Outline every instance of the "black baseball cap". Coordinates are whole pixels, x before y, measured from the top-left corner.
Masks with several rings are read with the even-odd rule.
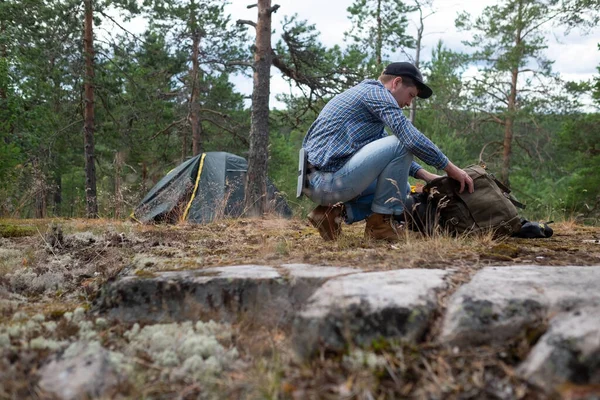
[[[419,90],[418,97],[425,99],[429,98],[433,93],[432,89],[426,85],[423,81],[422,75],[418,68],[412,64],[408,62],[395,62],[386,66],[383,72],[384,75],[404,76],[408,77],[414,80]]]

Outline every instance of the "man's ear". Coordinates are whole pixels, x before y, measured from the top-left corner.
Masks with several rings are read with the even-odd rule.
[[[402,84],[403,80],[401,76],[397,76],[399,77],[394,78],[394,82],[395,86],[396,87],[400,86]]]

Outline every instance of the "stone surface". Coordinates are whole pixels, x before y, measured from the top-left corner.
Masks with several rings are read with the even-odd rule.
[[[340,267],[318,266],[307,264],[283,264],[281,267],[290,278],[297,279],[303,278],[312,279],[322,279],[355,273],[362,272],[360,269],[354,268]]]
[[[309,298],[307,304],[296,316],[293,326],[293,340],[297,353],[302,357],[309,357],[320,348],[333,351],[342,351],[348,343],[367,345],[379,337],[390,339],[404,339],[417,342],[428,328],[433,310],[437,307],[436,292],[446,287],[444,280],[447,272],[442,270],[428,269],[406,269],[400,270],[354,274],[330,279]]]
[[[58,358],[45,365],[40,371],[41,378],[39,384],[40,389],[47,394],[59,399],[68,400],[98,398],[111,398],[112,390],[119,384],[119,374],[110,359],[110,352],[100,346],[98,342],[89,343],[85,342],[76,342],[69,347],[62,358]]]
[[[472,345],[504,342],[530,331],[544,330],[546,321],[553,315],[562,312],[574,310],[585,306],[600,304],[600,267],[573,267],[515,266],[513,267],[487,267],[478,272],[471,281],[458,289],[450,299],[443,325],[441,339],[456,345]]]
[[[267,266],[249,265],[218,267],[189,271],[161,272],[149,274],[140,273],[122,277],[106,286],[95,309],[113,318],[134,322],[155,322],[212,319],[223,321],[233,321],[242,314],[266,323],[279,323],[288,321],[294,313],[318,287],[330,277],[361,271],[357,269],[313,266],[301,264],[289,264],[278,268]]]
[[[600,307],[584,307],[584,308],[555,316],[551,321],[549,329],[540,339],[521,366],[517,369],[517,373],[523,378],[547,391],[559,390],[560,386],[569,383],[579,385],[600,385]]]

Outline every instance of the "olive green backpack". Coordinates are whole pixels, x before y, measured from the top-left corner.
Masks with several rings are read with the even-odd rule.
[[[463,193],[459,193],[460,186],[458,181],[447,177],[443,177],[433,180],[424,187],[423,192],[427,194],[429,206],[435,207],[436,222],[442,228],[453,234],[464,234],[468,233],[493,232],[495,236],[513,235],[520,230],[521,224],[517,209],[526,207],[510,197],[510,190],[485,171],[481,166],[471,165],[464,169],[474,181],[474,192],[469,194],[466,186]]]

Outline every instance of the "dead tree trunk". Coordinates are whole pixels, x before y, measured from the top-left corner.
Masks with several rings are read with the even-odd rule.
[[[190,108],[190,120],[192,131],[192,156],[198,155],[200,151],[199,107],[198,101],[199,95],[199,60],[200,30],[196,23],[195,7],[192,7],[190,18],[190,23],[192,31],[192,70],[190,71],[191,85]]]
[[[377,32],[376,55],[376,63],[378,67],[381,67],[382,61],[383,33],[382,19],[381,12],[382,12],[381,7],[381,0],[378,0],[377,5],[377,12],[376,16],[377,24]]]
[[[419,0],[415,1],[417,9],[419,13],[419,24],[417,28],[416,49],[414,63],[418,69],[420,65],[420,55],[421,51],[423,34],[424,30],[424,19],[431,15],[423,16],[423,5]],[[417,104],[413,101],[410,108],[409,119],[413,125],[416,117],[416,108]],[[425,3],[430,5],[431,3],[426,1]]]
[[[270,85],[270,69],[272,61],[271,34],[271,15],[274,10],[271,6],[271,0],[258,0],[258,20],[256,26],[256,36],[254,56],[254,70],[250,138],[250,144],[248,156],[248,168],[245,189],[245,205],[246,213],[251,216],[261,216],[265,212],[267,199],[268,144],[269,140],[269,107]]]
[[[121,216],[121,211],[124,203],[123,199],[123,195],[121,179],[122,167],[124,163],[124,155],[120,152],[115,153],[114,166],[114,173],[115,171],[114,180],[114,218],[118,220]]]
[[[94,63],[93,40],[93,15],[92,0],[84,0],[85,8],[84,31],[85,80],[84,85],[85,96],[84,101],[85,105],[84,110],[84,144],[85,164],[86,186],[86,210],[87,218],[98,218],[98,212],[95,167],[94,144]]]
[[[45,175],[40,166],[39,160],[35,159],[32,164],[33,164],[32,173],[33,171],[33,192],[34,200],[35,218],[41,219],[46,217],[46,202],[47,188],[46,179]]]
[[[54,178],[53,202],[53,216],[61,216],[62,200],[62,179],[61,174],[57,172]]]

